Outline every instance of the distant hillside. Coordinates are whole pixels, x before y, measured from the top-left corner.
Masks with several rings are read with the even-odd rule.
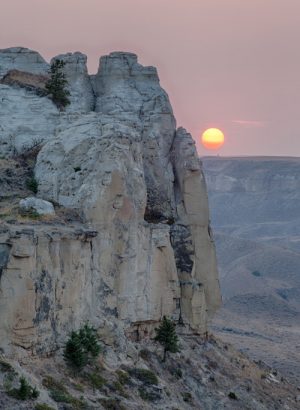
[[[232,157],[228,158],[208,157],[203,160],[210,200],[212,222],[217,226],[221,226],[234,224],[245,225],[251,223],[263,223],[285,221],[299,221],[300,185],[300,158],[270,157]]]
[[[216,243],[222,292],[224,304],[214,324],[221,335],[259,359],[267,359],[270,363],[279,367],[292,377],[300,376],[300,345],[298,341],[300,334],[300,158],[272,157],[233,157],[229,158],[207,157],[203,161],[209,196],[211,218]]]

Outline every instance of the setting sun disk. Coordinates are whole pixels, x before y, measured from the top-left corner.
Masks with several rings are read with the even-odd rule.
[[[208,149],[212,149],[213,150],[218,149],[223,145],[225,140],[224,135],[222,131],[216,128],[210,128],[205,131],[202,135],[202,139],[201,140],[204,147]]]

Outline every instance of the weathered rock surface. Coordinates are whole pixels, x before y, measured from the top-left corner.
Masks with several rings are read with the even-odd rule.
[[[5,246],[7,263],[3,265],[2,271],[0,304],[5,307],[1,318],[11,325],[0,330],[1,340],[7,344],[8,351],[18,346],[35,351],[45,351],[64,337],[67,332],[87,318],[98,326],[104,319],[124,330],[127,336],[134,339],[149,335],[164,314],[182,323],[182,332],[206,333],[208,321],[220,303],[220,296],[214,246],[210,232],[206,188],[201,166],[191,136],[183,129],[176,130],[176,124],[167,94],[161,89],[155,67],[142,67],[133,53],[113,53],[100,59],[99,72],[90,79],[87,73],[85,56],[77,53],[58,57],[66,62],[65,68],[71,93],[71,105],[65,113],[59,113],[51,101],[19,88],[5,85],[7,96],[18,95],[18,107],[10,103],[10,111],[19,109],[25,119],[32,121],[33,113],[24,105],[26,100],[40,102],[40,113],[34,116],[45,136],[45,143],[37,158],[35,176],[39,184],[38,197],[79,213],[86,223],[77,227],[81,232],[90,229],[98,234],[86,240],[84,235],[77,236],[73,228],[56,227],[54,235],[49,227],[39,223],[28,233],[8,224],[0,242]],[[29,249],[16,256],[14,248]],[[7,128],[8,112],[2,122]],[[16,120],[10,127],[16,127]]]
[[[24,146],[29,146],[36,141],[42,141],[53,138],[59,115],[56,106],[46,97],[40,97],[35,93],[27,90],[26,88],[0,84],[0,156],[9,156],[13,155],[17,152],[21,152]]]
[[[50,98],[42,97],[46,79],[49,77],[48,71],[50,67],[38,53],[24,48],[12,48],[10,49],[0,50],[0,156],[13,156],[37,141],[51,140],[57,133],[66,128],[83,113],[93,110],[94,104],[94,96],[86,65],[86,56],[80,53],[76,53],[56,56],[66,63],[64,70],[69,83],[70,99],[71,103],[65,112],[60,112]]]
[[[93,262],[91,245],[90,241],[94,237],[95,233],[83,228],[73,229],[41,226],[37,227],[25,226],[11,229],[1,228],[0,237],[1,248],[0,255],[0,268],[2,264],[0,310],[0,345],[3,350],[12,353],[17,357],[26,349],[34,353],[42,353],[53,350],[67,330],[74,326],[78,326],[83,319],[93,316],[102,301],[96,297],[101,278],[93,277],[91,266]]]
[[[0,49],[0,78],[4,76],[9,70],[15,69],[32,73],[37,74],[47,74],[47,70],[49,69],[49,65],[41,56],[38,52],[31,50],[27,48],[19,47],[12,47],[14,48]]]

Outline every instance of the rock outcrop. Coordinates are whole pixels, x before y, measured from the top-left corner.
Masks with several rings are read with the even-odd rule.
[[[176,123],[168,97],[162,88],[155,68],[141,66],[133,53],[114,53],[101,58],[99,70],[95,76],[88,77],[85,56],[79,53],[56,57],[66,61],[65,69],[71,92],[71,106],[61,114],[51,101],[15,87],[5,86],[6,93],[19,93],[19,109],[27,119],[32,116],[25,104],[26,99],[39,99],[41,112],[34,117],[45,132],[44,145],[38,156],[34,174],[39,183],[38,197],[55,203],[60,207],[76,210],[85,222],[68,228],[55,226],[55,234],[41,222],[24,233],[19,227],[5,227],[0,243],[3,249],[0,303],[4,307],[0,323],[10,323],[0,330],[1,341],[10,350],[17,346],[45,352],[48,345],[53,347],[76,325],[88,319],[98,327],[103,320],[125,331],[128,337],[136,339],[150,334],[164,314],[181,323],[183,332],[206,333],[207,322],[220,304],[220,296],[214,246],[210,231],[206,188],[201,165],[191,136],[182,128],[176,130]],[[18,248],[27,249],[21,256],[15,252]],[[87,240],[86,231],[96,232]]]

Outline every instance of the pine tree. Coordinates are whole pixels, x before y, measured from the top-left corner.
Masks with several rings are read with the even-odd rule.
[[[88,357],[82,345],[81,339],[80,338],[77,332],[72,332],[70,337],[66,343],[63,356],[64,356],[64,359],[69,366],[74,368],[75,369],[81,370],[88,362]]]
[[[180,351],[179,343],[177,333],[176,335],[175,325],[172,321],[164,316],[159,328],[155,329],[156,330],[156,334],[155,341],[158,341],[164,348],[163,362],[165,362],[167,353],[168,351],[172,353],[176,353],[176,352]]]
[[[87,323],[80,328],[78,332],[73,331],[65,346],[64,351],[64,359],[69,366],[80,371],[81,369],[89,363],[90,359],[95,359],[99,355],[101,351],[101,347],[98,341],[96,334],[96,330]]]
[[[46,91],[51,97],[53,101],[57,106],[57,107],[61,109],[65,107],[71,103],[68,97],[70,93],[66,87],[68,82],[63,71],[64,65],[65,67],[65,62],[61,60],[57,59],[51,64],[49,73],[51,77],[46,84]]]

